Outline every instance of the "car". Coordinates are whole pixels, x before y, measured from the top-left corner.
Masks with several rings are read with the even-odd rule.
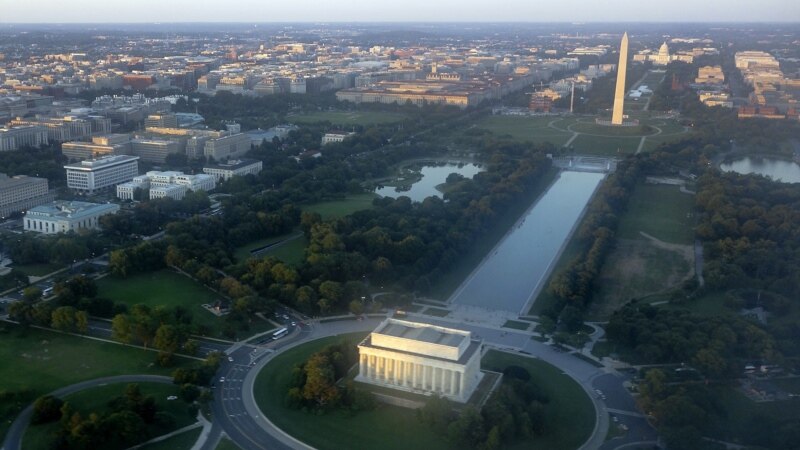
[[[291,322],[291,326],[296,326],[297,325],[296,322]]]
[[[614,422],[616,423],[619,422],[619,418],[616,416],[612,416],[613,423]]]
[[[225,377],[220,377],[219,382],[221,383],[225,382]]]
[[[229,362],[233,362],[234,360],[234,358],[230,356],[229,355],[228,360]]]
[[[169,401],[177,400],[178,398],[177,396],[171,395],[172,396],[168,396],[167,399]]]

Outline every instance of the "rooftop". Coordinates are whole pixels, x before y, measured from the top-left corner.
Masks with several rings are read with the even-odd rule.
[[[90,170],[99,169],[108,166],[120,164],[138,160],[139,156],[119,155],[115,155],[91,160],[85,160],[75,164],[69,164],[64,166],[65,169],[82,170]]]
[[[451,332],[447,329],[424,324],[418,324],[422,326],[410,326],[398,321],[390,321],[382,328],[375,330],[375,333],[397,337],[453,347],[457,347],[468,337],[463,334]]]
[[[78,219],[88,215],[93,215],[101,211],[107,211],[112,212],[118,210],[119,206],[115,204],[101,204],[78,201],[55,201],[51,203],[34,207],[30,209],[26,215],[46,216],[52,219]]]

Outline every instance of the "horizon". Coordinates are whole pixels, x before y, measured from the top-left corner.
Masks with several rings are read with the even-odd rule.
[[[517,21],[519,17],[538,18],[534,23],[790,23],[800,22],[800,5],[788,0],[763,0],[759,2],[736,0],[714,0],[698,3],[687,0],[675,0],[668,4],[643,5],[637,0],[610,0],[602,4],[589,0],[574,0],[558,3],[527,2],[520,0],[507,0],[500,5],[474,1],[444,0],[433,3],[422,0],[407,0],[401,3],[383,0],[320,4],[311,0],[297,0],[289,4],[270,5],[268,10],[258,0],[229,0],[222,9],[217,3],[192,0],[175,0],[168,2],[153,0],[141,0],[135,3],[122,3],[94,0],[74,0],[67,9],[62,2],[55,0],[34,0],[30,2],[6,5],[0,24],[13,24],[176,23],[482,23],[530,23]],[[269,19],[252,21],[253,18]],[[165,22],[161,18],[171,18]]]

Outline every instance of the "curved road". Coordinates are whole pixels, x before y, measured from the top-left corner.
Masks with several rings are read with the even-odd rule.
[[[173,384],[172,377],[153,375],[121,375],[94,379],[78,383],[58,389],[48,394],[46,394],[61,398],[80,391],[91,388],[108,384],[125,383],[136,383],[145,382],[152,383]],[[23,436],[28,425],[33,412],[33,403],[22,411],[12,424],[8,431],[1,450],[20,450]]]

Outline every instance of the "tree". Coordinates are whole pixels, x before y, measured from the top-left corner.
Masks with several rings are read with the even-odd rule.
[[[352,300],[349,304],[349,311],[353,314],[359,317],[362,313],[363,315],[364,307],[363,303],[359,300]]]
[[[57,308],[52,312],[51,319],[51,325],[54,329],[62,331],[71,332],[76,331],[76,317],[75,319],[76,309],[70,306],[63,306],[58,308]]]
[[[129,318],[126,314],[117,314],[112,320],[112,338],[124,343],[129,343],[133,340],[132,325]]]
[[[23,291],[23,300],[32,301],[40,299],[42,295],[42,291],[39,287],[35,286],[27,286]]]
[[[55,421],[60,419],[64,402],[59,398],[48,395],[38,398],[34,403],[31,419],[31,424],[40,424]]]
[[[322,409],[334,406],[339,399],[339,392],[335,384],[334,369],[327,355],[320,353],[316,353],[305,363],[306,381],[302,393],[304,399],[309,400],[314,402],[318,408]]]

